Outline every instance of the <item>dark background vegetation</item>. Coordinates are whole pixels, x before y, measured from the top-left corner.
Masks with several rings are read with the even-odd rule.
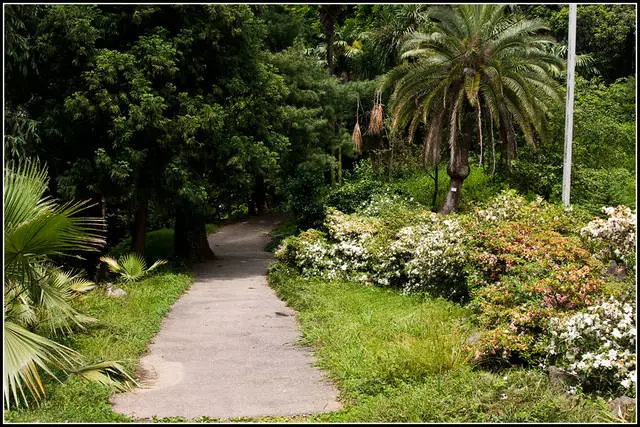
[[[369,135],[366,130],[375,92],[384,74],[400,62],[398,52],[403,34],[414,29],[429,30],[428,5],[377,5],[12,5],[5,7],[5,161],[27,156],[40,158],[49,167],[51,195],[61,200],[88,199],[95,203],[92,214],[106,217],[109,246],[130,236],[133,249],[143,253],[145,232],[166,227],[175,229],[173,249],[177,256],[198,260],[212,256],[205,239],[205,223],[276,209],[292,211],[302,229],[321,223],[326,204],[355,203],[387,184],[435,209],[444,197],[447,155],[444,151],[438,175],[419,166],[421,139]],[[581,5],[578,9],[577,53],[591,57],[588,67],[579,68],[576,87],[572,202],[597,215],[602,205],[628,204],[635,208],[635,8],[631,5]],[[553,201],[560,200],[564,126],[564,102],[550,124],[551,137],[534,151],[520,140],[511,172],[474,165],[461,204],[485,197],[506,186]],[[545,20],[559,43],[566,45],[568,8],[562,5],[521,5],[511,12]],[[343,187],[344,175],[363,159],[369,159],[373,169]],[[359,98],[358,121],[363,130],[363,153],[356,155],[351,138]]]

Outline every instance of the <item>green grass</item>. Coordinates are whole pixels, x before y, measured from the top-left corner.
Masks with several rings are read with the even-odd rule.
[[[270,232],[270,236],[273,238],[269,242],[265,247],[264,250],[270,252],[274,252],[282,241],[286,237],[297,234],[299,231],[296,221],[294,217],[290,217],[285,220]]]
[[[209,223],[211,224],[206,224],[206,232],[208,234],[206,235],[215,233],[219,227],[219,224],[215,223]]]
[[[159,259],[169,259],[173,257],[173,238],[174,230],[170,228],[163,228],[146,233],[145,242],[145,257],[148,262],[151,263]],[[109,252],[111,256],[119,257],[123,254],[130,252],[132,243],[130,237],[123,240],[112,248]],[[206,233],[209,234],[215,233],[220,225],[216,223],[206,224]]]
[[[549,383],[547,376],[536,370],[512,369],[496,373],[472,369],[465,348],[465,341],[471,330],[467,320],[469,313],[462,307],[441,299],[432,299],[422,296],[404,296],[392,290],[339,281],[329,282],[317,279],[303,279],[281,265],[270,271],[270,284],[291,307],[297,310],[303,333],[302,344],[314,346],[319,365],[339,387],[345,407],[337,412],[304,417],[278,418],[279,421],[348,422],[603,422],[612,421],[606,410],[604,401],[570,396]],[[261,418],[253,420],[266,421],[270,419]]]
[[[502,186],[492,182],[490,175],[480,168],[476,164],[472,164],[470,168],[470,174],[465,180],[462,186],[460,205],[460,209],[464,211],[473,203],[488,200],[499,193]],[[407,170],[403,175],[393,180],[393,185],[426,207],[432,208],[432,201],[434,185],[434,181],[425,169],[418,169],[416,170]],[[444,202],[449,190],[449,178],[446,165],[442,165],[439,169],[438,176],[438,190],[436,200],[436,209],[438,209]],[[433,169],[428,172],[433,174]]]

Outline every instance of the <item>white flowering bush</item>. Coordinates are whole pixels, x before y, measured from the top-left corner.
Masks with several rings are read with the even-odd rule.
[[[592,221],[585,227],[581,231],[581,235],[597,247],[599,247],[599,256],[606,260],[611,259],[622,262],[629,268],[635,271],[636,239],[636,211],[626,206],[618,206],[616,207],[603,207],[602,210],[608,217],[607,219],[597,218]]]
[[[584,223],[581,218],[582,213],[578,214],[571,208],[566,208],[546,202],[540,195],[533,200],[528,202],[514,190],[506,189],[487,203],[480,209],[476,209],[476,215],[480,222],[489,225],[499,225],[506,221],[516,221],[530,227],[543,228],[563,233],[570,233],[577,232]]]
[[[509,220],[518,220],[522,214],[522,209],[526,203],[524,197],[520,196],[515,190],[507,189],[509,190],[504,190],[487,204],[484,208],[477,211],[477,215],[486,222],[495,222]]]
[[[467,297],[466,280],[466,268],[468,257],[468,250],[466,245],[469,240],[465,231],[456,218],[452,216],[445,217],[431,212],[426,212],[416,219],[417,224],[405,227],[399,230],[394,241],[384,255],[380,271],[376,275],[375,280],[384,285],[399,279],[402,290],[406,293],[427,291],[435,295],[456,299],[462,299]]]
[[[601,391],[616,391],[621,389],[630,395],[634,395],[636,388],[636,314],[635,304],[625,303],[612,298],[599,305],[592,306],[569,317],[563,318],[553,318],[550,322],[551,340],[547,350],[552,359],[557,359],[556,363],[563,365],[572,373],[578,376],[586,388]]]
[[[395,214],[403,211],[410,210],[420,209],[420,205],[411,197],[386,192],[384,193],[375,195],[369,200],[363,203],[359,211],[362,215],[373,217],[387,216],[391,214]]]
[[[315,230],[309,230],[298,237],[285,239],[276,252],[276,258],[298,268],[304,276],[319,276],[329,279],[343,279],[361,281],[382,286],[400,287],[406,293],[427,291],[433,294],[454,299],[463,299],[467,296],[466,283],[466,266],[468,258],[467,235],[456,217],[439,215],[425,210],[408,210],[404,203],[379,197],[375,205],[389,211],[397,208],[391,205],[398,202],[398,215],[379,217],[360,214],[345,214],[334,209],[328,209],[325,225],[327,231],[326,235]]]
[[[378,224],[375,219],[352,215],[346,215],[334,209],[329,209],[325,224],[328,230],[328,236],[316,230],[308,230],[297,237],[290,237],[284,240],[275,253],[277,259],[299,268],[302,275],[306,277],[317,276],[329,279],[370,280],[370,271],[375,270],[378,263],[375,253],[371,250],[375,247]]]

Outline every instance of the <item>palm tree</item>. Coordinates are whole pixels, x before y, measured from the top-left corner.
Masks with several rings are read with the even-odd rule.
[[[64,257],[77,250],[96,250],[106,243],[100,232],[104,225],[101,219],[76,216],[86,208],[86,203],[70,203],[59,205],[53,200],[44,196],[48,181],[46,171],[35,162],[23,161],[5,166],[3,197],[5,222],[4,227],[4,356],[3,381],[4,403],[7,408],[14,402],[17,407],[22,403],[28,406],[27,390],[36,401],[46,395],[39,371],[44,371],[55,378],[54,370],[77,374],[84,378],[114,385],[118,388],[128,388],[132,380],[117,362],[106,362],[83,367],[82,355],[50,338],[68,332],[91,319],[75,310],[71,303],[76,294],[92,289],[93,284],[75,273],[64,271],[52,263],[51,256]]]
[[[386,77],[382,90],[393,88],[389,106],[394,130],[408,128],[411,140],[419,123],[426,125],[425,151],[425,165],[430,166],[438,164],[443,137],[447,137],[451,152],[448,173],[450,177],[450,190],[440,212],[447,213],[457,210],[462,185],[469,172],[469,156],[474,132],[482,159],[484,146],[484,127],[492,135],[495,126],[501,139],[501,159],[507,167],[515,155],[517,123],[527,142],[535,146],[534,132],[544,139],[546,118],[552,102],[561,102],[562,87],[553,77],[561,72],[564,62],[543,47],[556,41],[539,33],[547,28],[542,21],[525,19],[506,13],[505,5],[462,5],[455,7],[432,7],[427,14],[434,22],[433,31],[427,34],[415,32],[407,36],[403,44],[402,58],[407,61],[395,68]]]

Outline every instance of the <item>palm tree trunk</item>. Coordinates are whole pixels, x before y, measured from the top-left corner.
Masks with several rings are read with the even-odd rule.
[[[459,141],[457,135],[457,126],[452,126],[451,131],[451,159],[447,171],[450,178],[450,188],[445,201],[440,210],[440,213],[447,214],[457,211],[460,198],[461,187],[465,179],[469,176],[470,170],[468,163],[469,153],[469,149],[471,141],[471,121],[465,117],[465,133]],[[465,114],[465,108],[461,108],[460,114]],[[453,110],[457,109],[456,105]]]
[[[319,18],[322,25],[326,43],[327,45],[326,51],[329,76],[334,74],[333,49],[335,30],[335,25],[339,15],[344,6],[340,5],[318,5]]]

